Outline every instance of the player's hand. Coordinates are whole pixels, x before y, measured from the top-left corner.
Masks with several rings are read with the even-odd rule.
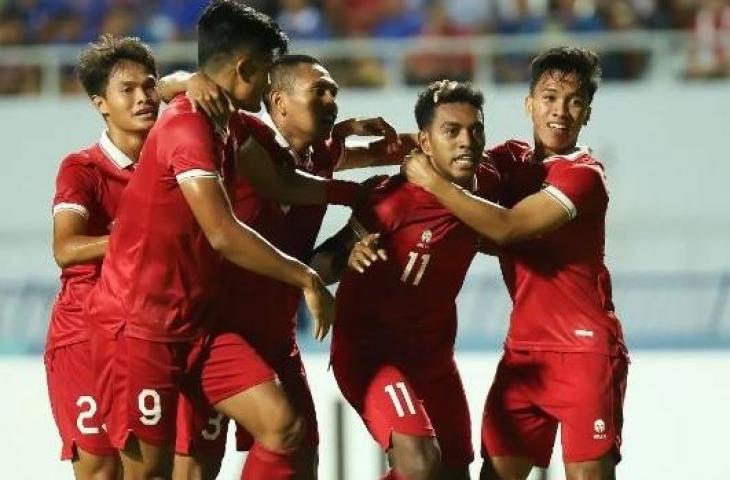
[[[190,76],[186,83],[186,95],[193,105],[193,110],[202,109],[214,123],[225,125],[231,112],[233,111],[233,106],[225,92],[214,82],[204,74],[200,72],[196,72]]]
[[[427,157],[421,150],[415,149],[405,156],[404,160],[401,166],[401,173],[406,176],[409,182],[413,183],[429,191],[430,191],[438,176]]]
[[[321,341],[327,336],[335,317],[335,300],[318,275],[312,271],[312,281],[310,286],[303,288],[303,295],[314,322],[314,336],[316,340]]]
[[[393,154],[397,152],[401,144],[401,141],[396,131],[386,120],[381,117],[372,117],[374,118],[358,119],[353,121],[352,126],[352,134],[360,136],[383,136],[387,145],[386,149],[388,154]]]
[[[348,258],[348,266],[354,270],[361,274],[375,262],[379,260],[387,260],[387,254],[385,250],[378,247],[380,234],[376,233],[366,235],[354,245]]]

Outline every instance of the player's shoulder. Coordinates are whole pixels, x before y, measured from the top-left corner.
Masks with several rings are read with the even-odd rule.
[[[588,171],[593,172],[601,176],[605,175],[604,167],[602,163],[598,158],[591,148],[584,146],[579,146],[572,152],[565,154],[551,156],[545,159],[544,164],[549,171],[555,169],[565,170],[566,169],[578,169],[582,171]]]
[[[481,197],[494,201],[499,197],[500,186],[502,178],[502,175],[493,160],[486,156],[483,160],[477,167],[475,174],[475,184],[474,192]]]
[[[97,168],[101,152],[98,144],[95,144],[67,154],[62,160],[59,167],[59,171],[70,169],[87,169],[91,170]]]
[[[370,203],[374,205],[379,204],[401,204],[405,205],[409,203],[409,199],[412,198],[414,189],[420,188],[408,182],[403,175],[398,174],[392,176],[386,177],[379,181],[370,189],[369,193]]]
[[[511,161],[522,162],[527,161],[531,156],[532,148],[528,142],[515,139],[509,139],[509,140],[491,147],[485,151],[485,158],[489,158],[493,163],[498,164],[505,161]]]
[[[179,94],[172,99],[165,110],[161,113],[157,121],[150,134],[151,135],[155,134],[159,135],[162,130],[168,131],[172,129],[179,130],[183,130],[187,129],[201,131],[213,132],[213,125],[205,113],[198,110],[194,110],[191,102],[185,95]],[[162,135],[163,138],[168,135]]]
[[[245,141],[246,137],[250,135],[271,153],[280,153],[281,148],[276,139],[276,134],[272,128],[259,116],[253,113],[239,110],[233,114],[229,123],[229,128],[241,141]]]

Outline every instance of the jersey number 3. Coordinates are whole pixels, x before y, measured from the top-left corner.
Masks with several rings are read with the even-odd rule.
[[[409,259],[400,278],[401,282],[406,283],[411,283],[415,286],[418,286],[421,281],[430,260],[431,254],[420,254],[414,251],[408,253]],[[412,280],[409,280],[418,260],[420,255],[420,264]]]

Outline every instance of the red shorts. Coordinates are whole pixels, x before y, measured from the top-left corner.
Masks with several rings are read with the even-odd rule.
[[[344,396],[360,415],[371,434],[384,450],[390,449],[392,432],[413,436],[435,436],[438,440],[441,450],[443,464],[455,468],[468,465],[473,459],[469,411],[461,379],[452,356],[437,364],[432,364],[427,360],[405,364],[374,359],[366,353],[354,354],[339,346],[332,357],[332,365],[336,380]]]
[[[610,453],[614,456],[616,463],[620,461],[621,432],[623,423],[623,405],[629,360],[622,356],[614,357],[598,354],[506,350],[500,362],[486,401],[482,427],[482,449],[485,456],[518,456],[531,458],[536,466],[548,467],[558,427],[560,424],[564,463],[572,463],[596,460]]]
[[[316,449],[319,443],[318,428],[315,407],[298,347],[292,345],[291,354],[282,358],[270,359],[270,364],[276,373],[289,400],[297,413],[303,417],[306,423],[305,428],[305,436],[302,443],[303,448]],[[249,451],[254,440],[250,433],[241,426],[237,425],[236,431],[237,451]]]
[[[99,372],[97,380],[107,414],[106,422],[112,443],[118,449],[123,449],[131,432],[144,442],[159,445],[176,440],[176,423],[182,422],[181,432],[189,429],[191,439],[196,436],[195,428],[198,424],[192,420],[188,423],[178,417],[178,405],[181,401],[180,395],[184,395],[196,411],[205,411],[204,422],[208,421],[211,406],[255,385],[275,378],[274,374],[242,338],[235,334],[223,334],[190,342],[168,343],[154,342],[126,336],[122,333],[113,339],[102,334],[92,336],[95,369]]]
[[[90,360],[89,341],[51,349],[45,353],[44,360],[46,370],[48,391],[52,412],[58,428],[62,442],[61,460],[71,460],[77,455],[76,448],[97,456],[109,456],[117,454],[102,426],[103,422],[99,413],[98,397],[95,392],[95,379]]]
[[[223,400],[257,385],[275,379],[276,374],[254,349],[237,333],[223,333],[216,335],[205,348],[202,360],[191,372],[192,379],[200,383],[199,387],[188,388],[178,397],[177,425],[175,447],[176,453],[186,455],[196,454],[208,458],[222,458],[224,453],[228,426],[228,419],[214,410],[212,406]],[[203,401],[200,401],[200,395],[196,391],[202,392]]]

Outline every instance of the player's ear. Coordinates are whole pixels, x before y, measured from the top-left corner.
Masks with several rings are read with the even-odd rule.
[[[588,125],[591,115],[592,111],[592,107],[588,106],[586,112],[585,117],[583,123],[584,127],[586,125]]]
[[[524,102],[525,110],[528,116],[531,116],[533,108],[532,103],[533,99],[531,93],[529,93],[525,98]]]
[[[101,115],[105,117],[109,113],[106,101],[101,95],[92,95],[91,100],[96,109],[101,113]]]
[[[252,78],[257,72],[257,66],[251,57],[243,57],[238,60],[236,64],[236,73],[240,79],[246,83],[250,83]]]
[[[430,136],[426,130],[420,130],[418,133],[418,144],[421,150],[427,155],[431,155],[431,147]]]
[[[286,101],[282,91],[280,90],[272,90],[269,94],[269,98],[272,106],[272,110],[278,111],[282,116],[286,116]]]

